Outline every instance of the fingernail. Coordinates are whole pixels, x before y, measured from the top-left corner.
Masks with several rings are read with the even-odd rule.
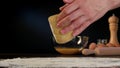
[[[62,33],[60,34],[64,34],[67,33],[63,30],[59,31]]]
[[[60,27],[60,24],[58,22],[57,27]]]
[[[58,22],[57,25],[57,27],[61,27],[62,29],[62,25],[61,22]]]
[[[64,7],[60,7],[59,10],[62,10],[63,8]]]

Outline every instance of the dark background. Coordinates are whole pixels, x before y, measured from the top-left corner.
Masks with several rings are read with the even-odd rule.
[[[1,14],[2,21],[1,19],[1,24],[3,23],[5,25],[1,25],[1,35],[0,53],[56,53],[56,52],[53,47],[54,47],[52,40],[52,34],[49,25],[48,21],[48,17],[54,14],[59,13],[59,7],[63,5],[64,3],[63,4],[62,0],[48,0],[45,2],[41,0],[36,1],[38,0],[25,1],[27,2],[20,0],[16,0],[18,1],[12,1],[8,2],[8,1],[3,3],[2,8],[3,9],[1,13],[2,15]],[[95,40],[100,39],[109,39],[109,31],[108,20],[107,22],[109,15],[110,17],[113,13],[120,18],[120,8],[117,8],[105,14],[105,16],[100,19],[93,24],[89,26],[86,30],[81,33],[80,35],[85,35],[90,37],[89,42],[89,43],[94,42],[98,42]],[[119,26],[118,33],[119,43],[120,41],[120,23],[119,21]]]

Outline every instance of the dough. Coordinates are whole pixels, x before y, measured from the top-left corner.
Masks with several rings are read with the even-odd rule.
[[[64,44],[72,40],[73,39],[72,32],[74,31],[71,31],[65,34],[61,34],[60,31],[62,28],[60,28],[55,25],[57,25],[57,21],[56,23],[57,19],[56,21],[58,14],[56,14],[51,16],[48,18],[48,19],[50,27],[52,31],[53,35],[55,39],[58,44]]]

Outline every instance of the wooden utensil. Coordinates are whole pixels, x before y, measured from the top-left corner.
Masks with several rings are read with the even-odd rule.
[[[82,54],[85,55],[89,55],[94,54],[100,56],[113,55],[120,55],[120,47],[103,47],[101,48],[96,48],[95,50],[87,49],[83,49]]]
[[[118,21],[119,21],[118,17],[117,17],[113,14],[114,15],[110,16],[108,20],[109,24],[110,36],[109,44],[110,43],[114,45],[114,46],[119,47],[120,45],[118,41],[117,35],[118,25]]]

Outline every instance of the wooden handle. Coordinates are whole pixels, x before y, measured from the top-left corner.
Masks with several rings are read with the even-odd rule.
[[[95,54],[95,51],[90,49],[83,49],[82,52],[83,55],[88,55]]]
[[[104,47],[100,48],[97,48],[94,50],[96,55],[120,55],[120,47]]]
[[[85,55],[89,55],[94,54],[99,56],[103,56],[112,55],[110,56],[115,55],[120,55],[120,47],[104,47],[100,48],[96,48],[95,50],[85,49],[82,51],[82,54]]]

